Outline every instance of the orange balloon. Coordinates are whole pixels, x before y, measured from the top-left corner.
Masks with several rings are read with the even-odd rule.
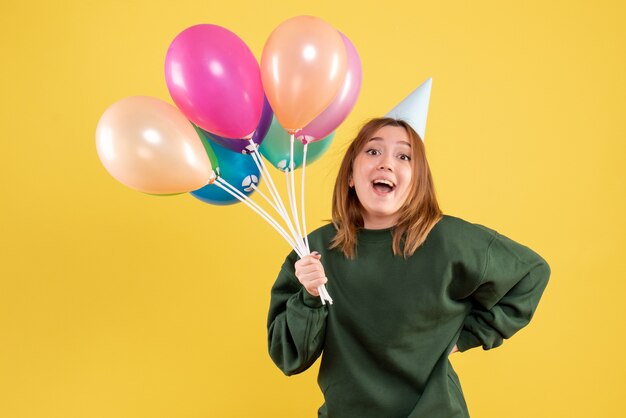
[[[347,70],[347,52],[341,36],[337,30],[319,18],[308,16],[298,16],[281,23],[271,34],[264,47],[260,66],[263,85],[268,100],[279,122],[287,131],[294,132],[303,128],[320,114],[332,102],[342,86]]]
[[[156,98],[141,96],[134,96],[120,100],[109,107],[101,117],[96,130],[96,145],[98,154],[104,166],[111,175],[126,186],[149,194],[176,194],[196,190],[213,181],[215,176],[211,163],[202,143],[191,124],[177,108]]]

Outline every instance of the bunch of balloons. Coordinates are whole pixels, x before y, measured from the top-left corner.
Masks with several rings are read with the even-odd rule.
[[[361,63],[355,47],[347,37],[319,18],[299,15],[284,22],[271,33],[263,49],[260,65],[247,45],[234,33],[218,25],[202,24],[186,28],[171,42],[165,58],[165,78],[168,89],[177,108],[156,98],[139,96],[125,98],[111,105],[102,116],[95,131],[98,156],[111,175],[126,186],[149,194],[169,195],[189,192],[204,202],[221,205],[242,201],[273,226],[301,256],[309,253],[304,212],[304,173],[307,157],[311,163],[329,147],[336,129],[346,118],[356,103],[361,85]],[[289,212],[282,200],[260,154],[287,176]],[[302,229],[297,209],[293,171],[302,166]],[[257,190],[284,222],[284,227],[248,197]],[[261,176],[266,179],[269,197],[258,189]],[[332,301],[324,290],[321,300]]]

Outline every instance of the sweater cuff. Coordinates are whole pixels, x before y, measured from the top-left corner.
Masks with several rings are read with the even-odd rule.
[[[456,344],[457,347],[460,352],[463,352],[472,348],[477,347],[482,345],[482,344],[475,335],[466,330],[462,330]]]
[[[317,297],[312,295],[303,287],[300,291],[301,295],[301,299],[304,305],[311,308],[319,308],[323,306],[322,302],[320,297],[318,295]]]

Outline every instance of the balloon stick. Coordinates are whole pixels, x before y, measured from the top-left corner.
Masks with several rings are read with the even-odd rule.
[[[310,254],[310,250],[307,233],[305,213],[305,179],[306,159],[308,143],[304,143],[301,185],[301,203],[303,234],[304,243],[306,251],[306,255]],[[291,169],[289,174],[291,175],[291,189],[289,186],[289,181],[287,181],[287,186],[290,191],[290,196],[293,203],[292,209],[294,212],[294,217],[298,225],[299,225],[297,214],[296,195],[294,179],[295,176],[293,168],[294,135],[292,133],[290,147],[291,161],[290,165]],[[328,292],[324,284],[317,288],[323,305],[327,303],[332,304],[333,301]],[[300,232],[299,227],[297,232]]]
[[[298,234],[300,240],[303,240],[303,237],[298,216],[297,209],[297,204],[295,194],[295,180],[294,147],[294,135],[293,132],[290,136],[290,160],[289,169],[286,173],[288,178],[288,192],[289,202],[292,214],[296,227]]]
[[[270,173],[265,164],[258,151],[257,145],[250,139],[250,144],[252,145],[253,153],[251,154],[259,170],[267,180],[268,189],[275,203],[277,208],[280,208],[279,215],[283,218],[295,241],[302,252],[304,252],[304,248],[298,235],[295,230],[292,222],[290,218]]]
[[[253,183],[249,186],[254,190],[261,196],[262,196],[265,201],[283,218],[284,218],[283,213],[280,208],[279,208],[261,191],[259,187],[258,187]]]
[[[304,233],[305,244],[308,251],[310,252],[310,248],[308,240],[308,236],[307,232],[305,210],[305,178],[306,160],[307,154],[308,142],[304,143],[303,154],[302,174],[301,179],[301,195],[302,225]]]
[[[219,177],[214,184],[216,185],[226,192],[232,195],[251,209],[271,225],[290,245],[301,258],[303,255],[300,249],[281,226],[266,212],[253,201],[223,179]]]
[[[250,208],[254,210],[275,228],[290,244],[299,257],[310,254],[308,243],[308,237],[306,237],[306,223],[303,222],[304,232],[304,238],[300,227],[297,208],[295,194],[294,154],[293,150],[294,144],[294,135],[291,135],[290,152],[290,160],[289,169],[286,174],[288,197],[293,218],[293,222],[289,215],[266,165],[258,152],[258,148],[251,138],[249,141],[253,151],[251,155],[259,170],[267,180],[268,189],[275,204],[272,204],[269,198],[261,192],[260,194],[274,209],[282,218],[293,236],[289,239],[285,230],[251,199],[244,195],[238,190],[233,187],[234,191],[242,195],[243,199],[237,196],[241,202],[247,203]],[[317,288],[323,305],[333,302],[324,285]],[[304,197],[304,177],[303,180],[303,187],[302,194]],[[296,223],[297,233],[294,229],[293,223]],[[256,205],[258,209],[256,211],[252,204]],[[261,191],[253,185],[254,190]],[[304,206],[302,210],[304,222]],[[224,179],[218,178],[219,182]],[[301,203],[304,205],[304,199]]]

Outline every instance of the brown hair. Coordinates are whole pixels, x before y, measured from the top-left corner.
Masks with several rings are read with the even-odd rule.
[[[332,205],[332,221],[337,231],[330,248],[339,248],[347,258],[353,259],[356,251],[357,230],[363,226],[362,208],[355,191],[349,184],[352,174],[354,160],[365,145],[380,128],[387,126],[403,127],[406,131],[412,147],[412,161],[413,172],[409,195],[400,210],[397,223],[393,229],[393,239],[392,248],[394,255],[402,254],[405,258],[412,255],[425,240],[432,227],[441,219],[442,213],[437,202],[431,174],[426,158],[424,146],[419,136],[407,122],[390,118],[375,118],[365,124],[351,143],[343,158],[337,177],[333,194]]]

